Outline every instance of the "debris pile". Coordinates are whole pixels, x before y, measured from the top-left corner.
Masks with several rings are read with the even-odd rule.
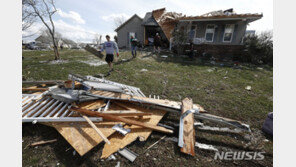
[[[181,102],[179,102],[163,99],[146,97],[139,88],[91,76],[82,76],[75,74],[69,74],[69,80],[65,81],[26,81],[23,83],[39,84],[39,86],[32,86],[27,88],[23,88],[22,113],[22,122],[41,123],[55,128],[71,145],[82,157],[85,154],[100,143],[105,142],[102,152],[101,158],[106,158],[113,159],[113,154],[117,152],[131,161],[135,160],[138,155],[125,147],[138,139],[143,142],[147,140],[153,131],[157,131],[166,134],[161,139],[146,149],[146,151],[168,135],[175,136],[177,142],[181,152],[194,156],[195,154],[194,149],[197,147],[202,149],[217,150],[211,146],[202,144],[195,141],[195,126],[199,126],[200,129],[221,130],[227,131],[231,129],[212,128],[204,125],[196,120],[202,120],[225,125],[232,127],[241,131],[250,132],[249,126],[238,121],[209,114],[199,104],[193,104],[192,99],[186,98]],[[169,114],[174,113],[180,116],[179,122],[175,122],[179,129],[169,126],[164,123],[159,123],[165,114]]]

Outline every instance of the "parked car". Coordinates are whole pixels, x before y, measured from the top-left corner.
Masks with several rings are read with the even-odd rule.
[[[35,50],[40,50],[40,49],[36,44],[35,42],[31,42],[25,45],[27,46],[25,47],[26,49]]]

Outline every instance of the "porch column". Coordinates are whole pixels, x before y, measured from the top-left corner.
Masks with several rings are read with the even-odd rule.
[[[189,33],[191,29],[192,23],[192,21],[190,21],[188,26],[187,29],[187,33]]]
[[[146,29],[144,25],[144,34],[143,45],[145,46],[146,45],[145,40],[146,42]]]

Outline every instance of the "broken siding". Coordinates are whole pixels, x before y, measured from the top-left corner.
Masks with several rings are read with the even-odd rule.
[[[127,23],[117,31],[118,41],[118,46],[121,47],[131,47],[129,46],[128,37],[128,33],[130,32],[134,32],[136,33],[136,37],[139,41],[143,43],[144,41],[144,36],[143,38],[144,32],[144,27],[140,24],[142,23],[142,19],[138,18],[139,17],[134,17]]]

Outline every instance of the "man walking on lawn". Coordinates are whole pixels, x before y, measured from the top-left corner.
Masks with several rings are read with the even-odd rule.
[[[106,35],[106,40],[107,40],[104,44],[103,42],[103,46],[101,50],[102,53],[105,49],[106,55],[105,61],[108,63],[109,67],[109,71],[108,73],[109,75],[112,70],[113,72],[113,65],[112,63],[114,59],[114,52],[115,50],[118,58],[119,56],[119,50],[116,42],[112,41],[110,41],[110,36],[108,35]]]

